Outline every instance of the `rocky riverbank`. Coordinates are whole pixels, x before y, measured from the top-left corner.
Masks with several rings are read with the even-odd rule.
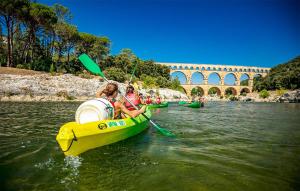
[[[85,78],[70,74],[52,75],[47,73],[11,68],[0,68],[0,101],[83,101],[95,98],[95,92],[104,88],[106,84],[100,77],[94,76],[85,76]],[[256,102],[300,102],[300,90],[296,90],[292,91],[287,91],[281,95],[275,91],[269,91],[269,97],[265,98],[260,97],[259,93],[255,92],[249,93],[245,96],[224,97],[214,96],[205,96],[206,101],[233,101]],[[163,100],[170,101],[188,100],[188,97],[183,93],[169,89],[163,88],[158,89],[142,89],[138,91],[144,95],[149,94],[155,95],[158,91]],[[121,90],[123,93],[125,90],[125,84],[118,83]]]
[[[300,90],[295,90],[291,91],[287,91],[281,95],[279,92],[275,91],[267,91],[269,92],[269,96],[266,98],[264,98],[260,97],[259,93],[257,92],[248,93],[247,95],[243,96],[244,95],[235,96],[221,97],[216,95],[214,96],[205,96],[205,99],[209,101],[233,101],[252,102],[281,102],[296,103],[300,103]]]
[[[94,98],[96,91],[100,90],[104,88],[106,84],[100,77],[94,76],[89,79],[84,78],[72,75],[72,74],[55,75],[53,76],[48,73],[44,73],[25,70],[11,69],[7,72],[6,70],[0,68],[0,101],[83,101]],[[181,92],[163,88],[159,89],[152,90],[153,94],[154,93],[159,90],[159,94],[166,100],[171,101],[176,98],[187,99],[187,96]],[[121,90],[123,93],[125,90],[125,84],[118,83]],[[150,90],[143,89],[140,91],[144,94],[148,93]]]

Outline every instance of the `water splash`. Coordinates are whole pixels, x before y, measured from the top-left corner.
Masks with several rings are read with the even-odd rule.
[[[55,161],[51,158],[49,158],[46,162],[38,163],[33,166],[39,169],[45,169],[52,170],[55,165]]]
[[[79,181],[79,167],[81,166],[83,159],[77,156],[78,157],[66,157],[64,160],[64,168],[63,166],[62,170],[66,175],[65,177],[61,179],[60,183],[64,185],[67,190],[74,190],[74,188],[73,187],[77,185]]]

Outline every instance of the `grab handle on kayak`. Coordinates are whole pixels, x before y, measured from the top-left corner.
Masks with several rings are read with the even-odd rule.
[[[67,149],[68,150],[63,150],[61,151],[65,152],[69,151],[73,143],[73,141],[77,141],[78,140],[73,130],[72,128],[73,138],[71,142],[71,143]]]

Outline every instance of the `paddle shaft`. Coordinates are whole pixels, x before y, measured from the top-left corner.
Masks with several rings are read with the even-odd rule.
[[[129,81],[129,85],[130,84],[133,76],[135,72],[137,65],[138,62],[136,62],[136,63],[131,76]]]

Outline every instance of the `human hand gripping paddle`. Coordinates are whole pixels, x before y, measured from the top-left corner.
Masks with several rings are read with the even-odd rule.
[[[92,73],[101,76],[106,82],[110,82],[108,80],[103,73],[98,65],[86,54],[83,54],[79,56],[79,59],[86,68],[86,69]],[[175,137],[175,135],[171,132],[166,129],[165,129],[161,127],[155,123],[143,113],[142,114],[146,119],[150,121],[150,122],[153,126],[154,127],[162,134],[166,136],[173,137]],[[119,93],[134,107],[137,111],[138,109],[138,107],[133,104],[130,100],[119,91]]]

